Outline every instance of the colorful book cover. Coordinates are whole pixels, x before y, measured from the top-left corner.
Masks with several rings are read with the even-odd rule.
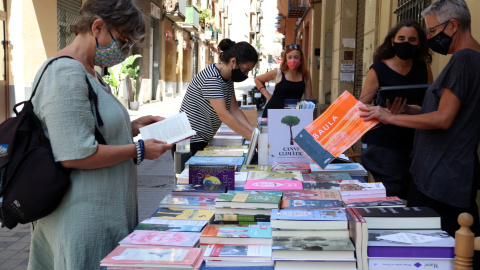
[[[337,181],[303,181],[303,188],[306,190],[322,190],[327,189],[336,190],[340,191],[340,183]]]
[[[317,189],[319,190],[307,189],[309,190],[303,189],[305,190],[287,191],[283,191],[283,199],[290,200],[340,200],[342,199],[339,191],[337,190],[327,190]]]
[[[229,214],[215,214],[215,221],[229,221],[250,222],[270,222],[270,215],[249,215]]]
[[[304,162],[274,162],[272,165],[272,171],[298,171],[304,173],[310,173],[310,163]]]
[[[271,220],[284,220],[307,221],[347,221],[346,214],[344,209],[330,210],[308,209],[299,210],[293,209],[292,210],[288,209],[273,209],[272,211]]]
[[[382,182],[375,182],[373,183],[367,183],[341,184],[340,187],[340,191],[342,195],[366,194],[369,194],[376,193],[384,195],[379,197],[386,197],[386,191],[384,186]]]
[[[235,165],[209,164],[200,164],[190,163],[189,166],[189,184],[198,185],[217,185],[222,184],[226,185],[228,189],[235,189]]]
[[[215,209],[215,200],[218,196],[217,195],[211,196],[176,196],[168,194],[162,200],[159,205],[161,207],[171,207],[197,209]]]
[[[215,157],[213,156],[220,157],[243,157],[245,154],[243,150],[209,150],[207,151],[197,151],[195,155],[196,156],[202,156]]]
[[[201,234],[201,237],[207,237],[230,238],[271,238],[271,229],[269,226],[249,227],[240,227],[218,226],[209,226],[211,225],[205,227]]]
[[[201,232],[206,225],[207,225],[208,221],[196,220],[180,220],[166,219],[152,218],[148,218],[140,223],[134,230],[140,230],[163,231],[171,231],[194,232]]]
[[[217,194],[226,192],[227,188],[225,185],[199,185],[179,184],[174,187],[172,191],[172,195],[187,195],[198,196],[203,195],[210,196],[213,194]]]
[[[388,230],[369,230],[368,235],[368,257],[405,257],[428,258],[454,258],[455,239],[444,231],[432,231],[426,230],[422,231]]]
[[[250,171],[248,175],[247,180],[297,180],[302,181],[303,179],[302,173],[297,171]]]
[[[359,173],[363,172],[367,173],[366,169],[360,164],[358,163],[341,163],[329,164],[324,168],[319,167],[318,165],[313,163],[314,164],[310,164],[310,168],[312,172],[337,172],[335,173],[342,172],[348,173],[351,175],[354,173]]]
[[[271,165],[253,165],[249,164],[251,165],[242,165],[240,171],[271,171]]]
[[[216,210],[196,209],[169,208],[159,207],[154,213],[151,217],[156,218],[168,219],[189,220],[205,220],[209,221],[212,220]]]
[[[293,140],[298,133],[306,126],[313,121],[313,110],[272,109],[269,110],[268,125],[268,140],[269,144],[268,153],[268,164],[272,164],[275,162],[304,162],[309,163],[311,162],[307,155],[296,145],[295,145]]]
[[[251,261],[264,260],[271,260],[272,251],[271,246],[267,245],[227,245],[216,244],[212,245],[208,245],[205,250],[204,259],[209,260],[217,260],[236,259],[240,260],[247,259]]]
[[[405,206],[405,202],[396,196],[391,196],[387,197],[383,197],[365,198],[355,198],[344,200],[344,203],[346,207],[376,207],[380,206],[391,207],[403,207]]]
[[[256,203],[279,204],[281,199],[281,196],[275,195],[262,194],[256,193],[252,193],[250,194],[242,192],[242,193],[233,191],[235,192],[227,193],[221,193],[215,201],[218,202],[229,202],[252,203]]]
[[[282,197],[283,193],[282,191],[265,191],[247,190],[242,191],[232,190],[228,190],[227,193],[238,194],[248,194],[265,195],[275,195],[281,197]]]
[[[200,237],[200,233],[185,232],[163,231],[157,231],[139,230],[133,232],[118,243],[121,245],[132,245],[155,246],[168,246],[189,247],[193,247],[197,245]]]
[[[342,94],[330,105],[328,109],[312,122],[299,132],[294,139],[295,143],[321,168],[325,168],[333,159],[346,151],[368,131],[375,126],[378,122],[377,120],[365,121],[360,117],[360,107],[366,106],[347,91]]]
[[[282,200],[282,208],[285,209],[338,209],[343,207],[342,201],[340,200]]]
[[[302,182],[303,181],[295,180],[247,180],[244,190],[301,190],[303,189]]]
[[[243,157],[206,157],[192,156],[186,163],[185,161],[185,165],[196,164],[215,164],[213,165],[221,164],[234,165],[238,166],[238,168],[242,166],[244,162],[245,158]]]
[[[333,173],[327,172],[321,173],[323,172],[319,172],[315,173],[311,173],[303,174],[304,181],[312,181],[331,180],[345,180],[352,179],[350,175],[347,173]]]
[[[201,257],[203,260],[203,252],[201,248],[163,247],[126,246],[117,246],[113,251],[100,261],[100,266],[119,266],[124,267],[133,266],[131,267],[140,266],[138,267],[147,266],[163,266],[167,265],[171,266],[190,267],[194,266]]]

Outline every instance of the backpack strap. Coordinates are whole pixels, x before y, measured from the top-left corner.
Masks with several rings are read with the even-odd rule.
[[[97,123],[98,123],[98,126],[103,126],[104,124],[98,109],[98,99],[97,95],[94,91],[87,77],[86,76],[86,80],[88,87],[89,91],[89,95],[88,95],[90,103],[92,104],[93,102],[93,106],[92,111]],[[45,65],[45,67],[40,76],[29,100],[29,102],[31,102],[36,93],[37,89],[42,78],[45,72],[49,65],[53,63],[55,60],[63,58],[75,59],[69,56],[61,56],[53,59]],[[95,137],[97,141],[101,144],[107,144],[106,141],[98,129],[96,125],[95,126]]]

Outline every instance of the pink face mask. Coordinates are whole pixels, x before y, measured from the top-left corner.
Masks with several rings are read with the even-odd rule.
[[[301,64],[301,62],[299,60],[295,59],[289,59],[288,61],[287,59],[287,64],[290,69],[294,70],[298,68]]]

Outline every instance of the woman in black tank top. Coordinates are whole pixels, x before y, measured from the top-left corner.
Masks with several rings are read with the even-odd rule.
[[[416,21],[402,21],[389,31],[382,45],[378,47],[374,54],[374,58],[363,87],[360,100],[369,107],[372,103],[386,108],[386,104],[377,104],[376,97],[379,87],[418,84],[432,83],[433,78],[430,66],[432,57],[426,44],[426,35],[422,27]],[[405,128],[392,125],[379,125],[366,133],[362,140],[364,144],[362,148],[361,159],[363,165],[371,174],[376,182],[381,182],[386,186],[387,196],[397,196],[403,199],[407,199],[410,180],[409,168],[411,163],[410,156],[413,146],[414,129]]]
[[[254,80],[256,86],[267,99],[268,101],[264,109],[262,117],[264,118],[268,117],[268,109],[283,109],[284,107],[285,99],[299,99],[305,94],[305,99],[312,99],[313,97],[311,81],[302,50],[301,50],[299,45],[295,44],[287,46],[282,58],[282,63],[279,69],[275,69],[262,75],[257,76]],[[272,95],[265,89],[265,82],[270,81],[271,80],[276,80],[276,85]]]

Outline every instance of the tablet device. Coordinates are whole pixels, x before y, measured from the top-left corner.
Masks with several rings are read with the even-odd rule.
[[[389,99],[391,103],[397,97],[407,98],[407,104],[422,105],[423,101],[426,91],[430,84],[417,84],[413,85],[408,85],[392,86],[380,87],[378,93],[377,105],[386,105],[386,100]]]

